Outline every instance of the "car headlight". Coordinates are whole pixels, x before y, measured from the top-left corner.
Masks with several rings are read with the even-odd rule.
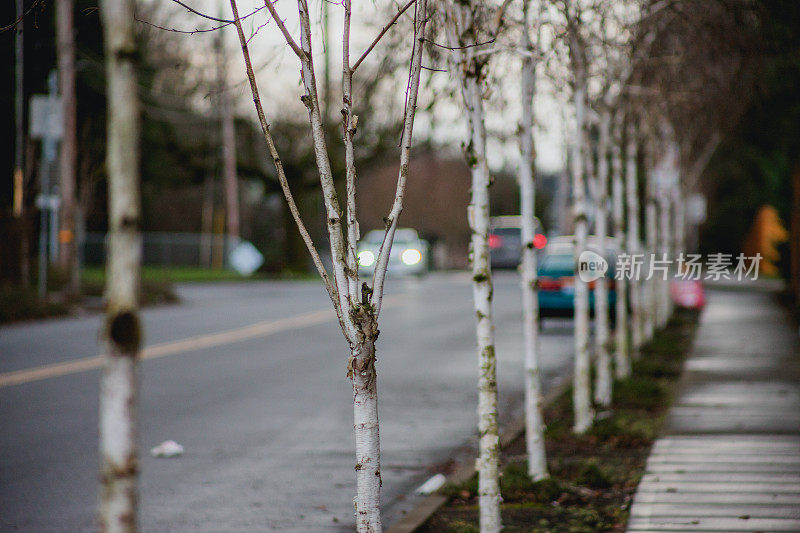
[[[422,260],[421,252],[416,249],[410,248],[403,251],[401,255],[401,260],[404,264],[408,266],[412,266],[417,264]]]
[[[373,252],[366,250],[358,253],[358,261],[360,265],[364,267],[368,267],[372,266],[375,262],[375,256]]]

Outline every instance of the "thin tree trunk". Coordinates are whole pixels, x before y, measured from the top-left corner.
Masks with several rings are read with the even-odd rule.
[[[659,258],[670,260],[672,245],[672,227],[671,204],[668,190],[664,189],[659,192],[659,202],[658,202],[660,234],[659,253]],[[669,289],[670,281],[669,271],[666,275],[660,274],[657,282],[659,291],[658,306],[658,327],[661,328],[665,327],[671,314]]]
[[[657,206],[653,170],[650,165],[646,165],[645,171],[646,187],[645,223],[646,235],[646,249],[648,262],[656,259],[658,250],[657,231]],[[645,340],[650,340],[653,336],[656,325],[658,310],[659,290],[660,282],[654,274],[645,284],[646,292],[644,322]]]
[[[544,436],[543,402],[539,358],[539,312],[538,307],[536,250],[533,245],[535,234],[535,153],[533,133],[534,116],[533,99],[535,94],[536,68],[533,45],[530,39],[528,14],[530,2],[526,0],[523,4],[523,21],[521,47],[524,52],[522,59],[521,79],[522,117],[520,127],[520,160],[519,177],[521,212],[522,253],[521,286],[523,310],[523,324],[525,347],[524,365],[525,371],[524,387],[525,391],[526,450],[528,458],[528,473],[533,481],[548,478]]]
[[[671,189],[673,207],[673,225],[675,233],[674,237],[672,254],[674,259],[677,259],[681,253],[685,252],[686,248],[686,215],[685,202],[680,183],[680,176],[675,186]]]
[[[637,149],[636,128],[632,118],[628,124],[627,135],[625,185],[626,190],[627,252],[631,257],[641,253],[640,234],[639,228],[640,212],[637,169]],[[638,351],[643,342],[643,329],[641,280],[638,275],[633,275],[630,280],[629,294],[630,298],[631,351],[634,357],[638,357]]]
[[[594,396],[596,403],[606,408],[611,404],[612,394],[612,373],[609,341],[608,304],[608,287],[606,277],[602,275],[595,283],[595,328],[596,378]],[[605,108],[601,113],[598,146],[598,155],[596,189],[596,217],[595,226],[598,242],[599,254],[605,258],[606,252],[608,185],[608,153],[611,125],[611,112]]]
[[[16,20],[20,21],[14,29],[15,37],[15,93],[14,97],[15,131],[15,138],[13,212],[14,216],[20,219],[20,282],[22,287],[26,289],[30,286],[29,239],[29,228],[27,222],[24,193],[25,187],[25,146],[24,121],[24,0],[16,0]]]
[[[574,278],[574,347],[575,355],[573,393],[574,421],[573,430],[577,433],[584,433],[592,426],[594,415],[591,404],[591,391],[589,341],[589,303],[588,284],[577,275],[580,253],[587,249],[588,225],[586,209],[584,172],[585,155],[586,89],[586,77],[584,61],[584,51],[575,33],[577,29],[572,27],[570,41],[570,52],[575,84],[573,98],[576,117],[576,130],[571,143],[573,210],[575,237],[575,248],[574,257],[576,274]]]
[[[227,81],[227,73],[224,42],[222,38],[223,34],[219,34],[217,43],[218,65],[218,85],[220,104],[222,136],[222,161],[226,210],[226,241],[235,242],[240,238],[240,208],[237,169],[236,140],[233,104]]]
[[[471,261],[473,280],[473,296],[476,315],[476,332],[479,363],[478,398],[478,427],[480,439],[477,465],[479,484],[479,523],[481,533],[495,533],[501,530],[499,478],[499,438],[497,400],[496,363],[492,309],[492,296],[493,290],[488,243],[489,227],[489,195],[490,177],[486,156],[486,139],[482,80],[485,75],[486,61],[475,56],[472,46],[477,30],[474,9],[475,5],[447,2],[446,30],[449,44],[453,49],[452,62],[454,72],[458,72],[462,96],[468,120],[468,138],[465,153],[471,172],[471,195],[468,210],[468,220],[471,230]]]
[[[357,494],[354,501],[357,530],[361,533],[376,533],[381,531],[380,508],[380,450],[375,362],[375,341],[378,335],[377,322],[383,290],[382,282],[391,248],[394,229],[401,210],[408,170],[411,142],[420,76],[425,25],[427,21],[427,1],[423,0],[414,17],[414,45],[410,68],[401,151],[401,165],[392,213],[393,220],[389,224],[376,268],[376,279],[371,290],[365,282],[360,289],[354,254],[358,229],[350,224],[346,238],[342,231],[342,215],[333,180],[316,84],[311,45],[311,22],[307,0],[298,0],[301,37],[299,47],[271,3],[266,1],[265,6],[292,50],[300,60],[302,81],[306,93],[300,98],[307,108],[324,201],[333,267],[333,279],[329,276],[299,214],[264,113],[247,44],[235,0],[230,0],[234,20],[260,125],[277,172],[279,181],[291,213],[330,296],[344,335],[352,348],[347,369],[354,391],[354,426],[356,445]],[[345,19],[343,37],[343,85],[347,107],[344,123],[348,180],[347,195],[347,215],[349,220],[355,220],[355,172],[352,144],[358,122],[351,110],[350,82],[355,68],[349,65],[349,32],[351,8],[349,0],[344,0]]]
[[[478,463],[479,477],[479,499],[481,532],[488,533],[500,531],[499,452],[496,363],[492,306],[493,283],[491,276],[488,241],[489,227],[489,193],[490,177],[485,154],[486,137],[481,86],[476,78],[468,77],[464,82],[464,94],[470,125],[471,152],[470,159],[474,162],[471,170],[472,178],[471,200],[469,206],[469,219],[472,232],[471,245],[472,253],[473,295],[476,312],[476,330],[479,358],[478,409],[480,442]]]
[[[60,228],[58,239],[60,249],[59,258],[60,264],[67,272],[68,292],[74,296],[80,293],[80,282],[76,244],[76,217],[77,201],[76,186],[77,152],[77,111],[74,26],[73,21],[73,0],[56,0],[57,17],[57,48],[60,92],[62,100],[63,118],[63,132],[60,155]]]
[[[214,207],[214,180],[213,176],[209,171],[204,180],[202,192],[201,219],[201,239],[200,246],[201,264],[206,268],[212,268],[212,258]]]
[[[139,320],[137,299],[139,288],[141,253],[139,175],[139,146],[140,124],[135,63],[137,52],[134,28],[134,0],[102,0],[101,12],[104,31],[107,85],[107,158],[109,197],[109,227],[106,299],[107,315],[103,336],[106,342],[106,352],[101,381],[100,416],[100,446],[102,489],[100,516],[100,530],[116,532],[135,531],[137,527],[137,367],[142,334]]]
[[[614,228],[614,236],[619,248],[617,252],[622,252],[626,246],[626,235],[624,217],[624,186],[622,172],[622,157],[621,144],[622,140],[620,120],[622,115],[618,113],[612,138],[611,158],[612,164],[612,208]],[[616,304],[615,308],[616,318],[614,361],[615,359],[615,374],[617,378],[629,377],[631,369],[630,365],[627,286],[627,280],[625,276],[621,276],[615,283]]]

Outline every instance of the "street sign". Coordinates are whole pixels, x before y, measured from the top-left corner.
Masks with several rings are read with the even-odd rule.
[[[59,140],[63,135],[63,118],[61,98],[54,95],[33,95],[30,100],[29,117],[29,131],[32,138]]]
[[[41,208],[39,209],[57,210],[60,204],[60,197],[56,195],[39,194],[36,198],[35,203],[36,207]]]
[[[229,256],[229,263],[241,276],[249,276],[255,272],[264,262],[263,255],[256,249],[254,245],[247,241],[240,241],[231,252]]]

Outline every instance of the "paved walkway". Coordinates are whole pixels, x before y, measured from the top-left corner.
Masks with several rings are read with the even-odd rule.
[[[795,327],[773,293],[761,290],[727,291],[713,289],[708,292],[708,304],[703,314],[691,356],[687,361],[678,396],[669,414],[664,436],[656,441],[635,497],[628,528],[628,532],[800,532],[800,345]]]

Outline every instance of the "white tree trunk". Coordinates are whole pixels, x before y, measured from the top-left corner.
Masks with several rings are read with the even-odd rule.
[[[523,326],[525,346],[524,363],[525,373],[524,386],[525,400],[526,450],[528,458],[528,473],[533,481],[548,478],[544,436],[543,402],[539,358],[539,330],[536,251],[533,245],[535,234],[535,154],[533,134],[534,115],[533,102],[535,91],[536,64],[533,57],[534,49],[529,34],[528,9],[530,2],[526,0],[523,4],[523,21],[521,48],[527,53],[522,57],[521,80],[522,115],[520,126],[520,157],[519,178],[523,245],[522,249],[521,286],[523,310]]]
[[[620,114],[618,114],[612,138],[611,158],[612,164],[612,208],[614,227],[614,236],[618,243],[619,248],[618,252],[622,252],[626,246],[626,238],[624,218],[624,188],[622,172],[621,135]],[[627,290],[627,281],[623,275],[622,279],[615,280],[616,303],[615,308],[616,320],[614,361],[615,359],[615,374],[617,378],[629,377],[631,369],[630,365]]]
[[[595,328],[596,378],[594,396],[596,403],[606,408],[611,405],[613,387],[609,335],[608,287],[606,277],[600,277],[595,283]],[[598,155],[595,204],[596,204],[596,217],[595,226],[600,256],[606,257],[606,251],[608,187],[608,150],[610,138],[611,122],[611,112],[605,108],[601,113],[598,146]]]
[[[352,349],[351,366],[349,374],[352,380],[354,404],[354,427],[356,451],[356,466],[357,492],[354,500],[357,531],[362,532],[378,533],[382,530],[380,514],[380,488],[382,483],[380,468],[380,448],[377,389],[375,366],[375,341],[378,335],[377,322],[372,306],[362,306],[355,310],[357,325],[359,329],[359,337]]]
[[[627,131],[626,158],[625,186],[626,190],[627,252],[631,256],[641,253],[640,233],[639,229],[640,211],[638,188],[637,165],[637,144],[635,124],[630,120]],[[643,307],[641,286],[643,285],[637,276],[633,276],[630,280],[630,287],[628,292],[630,299],[631,353],[638,358],[638,351],[643,342]]]
[[[479,477],[480,528],[482,533],[500,532],[499,451],[499,441],[496,364],[492,302],[493,285],[491,275],[488,241],[489,229],[489,194],[490,176],[485,154],[486,135],[483,110],[482,89],[476,77],[468,77],[463,80],[464,97],[470,124],[471,153],[469,157],[473,163],[471,170],[472,179],[470,203],[468,207],[468,218],[472,232],[471,247],[474,304],[476,312],[476,332],[479,362],[478,403],[479,456],[477,462]]]
[[[672,248],[672,227],[671,204],[668,190],[662,190],[659,194],[659,225],[661,229],[660,235],[659,258],[663,258],[670,259]],[[670,280],[670,274],[668,273],[665,280],[661,273],[657,281],[659,290],[658,307],[658,324],[659,328],[665,327],[671,314],[671,303],[669,290]]]
[[[106,342],[106,354],[102,373],[99,424],[102,490],[99,527],[104,531],[117,532],[135,531],[137,527],[137,484],[138,470],[136,441],[137,433],[137,360],[141,343],[141,330],[137,308],[141,257],[139,175],[139,112],[135,66],[137,51],[134,29],[134,0],[102,0],[101,7],[105,44],[107,91],[107,159],[109,198],[109,226],[106,298],[107,314],[103,335]]]
[[[674,259],[677,259],[681,253],[685,252],[686,246],[686,213],[684,197],[681,190],[680,181],[678,181],[675,187],[671,189],[673,207],[673,225],[675,233],[674,237],[672,254]]]
[[[655,259],[658,251],[657,228],[657,206],[653,170],[650,165],[646,165],[645,171],[646,187],[645,223],[646,235],[646,250],[648,262]],[[649,341],[653,336],[656,325],[658,310],[658,302],[660,294],[660,282],[657,276],[653,275],[645,284],[645,297],[644,330],[645,340]]]
[[[497,402],[497,387],[492,298],[493,289],[488,241],[489,229],[489,197],[490,175],[486,158],[486,134],[484,114],[482,80],[486,74],[486,57],[475,57],[474,39],[480,30],[472,3],[447,2],[446,9],[445,28],[449,44],[453,49],[451,60],[452,70],[458,73],[462,96],[468,120],[468,140],[465,154],[471,170],[471,195],[468,210],[468,220],[471,230],[470,254],[473,280],[473,296],[476,315],[476,331],[479,365],[478,394],[478,414],[479,448],[476,465],[479,479],[479,523],[481,533],[498,533],[501,528],[499,478],[499,436]]]
[[[583,433],[592,426],[594,415],[591,404],[591,381],[590,377],[591,363],[589,349],[589,301],[588,286],[577,274],[580,253],[587,249],[588,225],[586,207],[584,171],[585,159],[586,87],[585,50],[576,33],[579,29],[572,26],[569,40],[571,67],[573,71],[574,89],[573,99],[576,119],[576,129],[571,143],[573,214],[575,235],[574,318],[574,354],[575,358],[573,384],[574,432]]]

